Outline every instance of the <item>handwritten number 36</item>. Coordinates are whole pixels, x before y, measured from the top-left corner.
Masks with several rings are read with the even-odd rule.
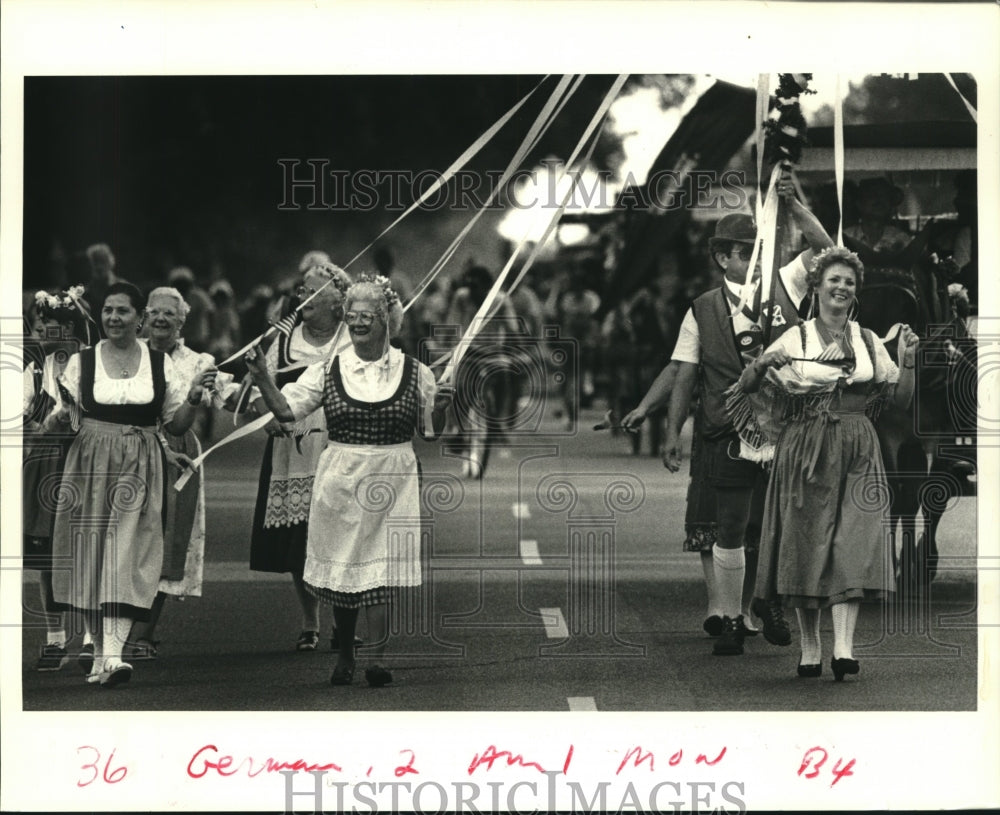
[[[77,786],[82,788],[91,784],[103,775],[103,780],[109,784],[119,783],[127,776],[127,768],[122,766],[112,770],[110,765],[116,751],[112,750],[104,763],[103,774],[99,769],[98,765],[101,760],[101,753],[96,747],[85,745],[77,748],[78,753],[85,750],[93,751],[94,757],[92,762],[81,765],[81,770],[91,770],[93,774],[89,779],[82,779],[77,782]]]

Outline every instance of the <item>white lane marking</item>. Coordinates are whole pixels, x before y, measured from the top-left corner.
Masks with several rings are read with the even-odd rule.
[[[596,711],[597,709],[596,702],[594,697],[568,697],[567,699],[570,711]]]
[[[530,507],[528,503],[524,502],[514,502],[512,505],[512,512],[515,518],[524,520],[525,519],[530,519],[531,517]]]
[[[522,560],[525,565],[533,566],[542,565],[542,560],[539,552],[537,540],[520,540],[520,552]]]
[[[568,630],[561,608],[541,608],[540,611],[542,615],[547,636],[551,639],[564,639],[569,637]]]

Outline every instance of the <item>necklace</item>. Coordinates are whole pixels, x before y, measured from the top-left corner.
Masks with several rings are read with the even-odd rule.
[[[132,374],[132,365],[129,359],[133,354],[132,349],[128,349],[124,360],[117,359],[115,354],[108,354],[109,360],[112,364],[110,367],[115,367],[120,366],[120,372],[119,377],[123,379],[129,378]],[[140,352],[140,361],[141,359],[141,350]]]

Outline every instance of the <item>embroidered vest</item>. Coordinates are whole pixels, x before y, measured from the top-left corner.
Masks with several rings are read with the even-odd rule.
[[[692,305],[693,313],[698,326],[700,349],[699,380],[701,398],[699,419],[703,436],[710,439],[719,438],[735,432],[725,407],[724,391],[738,380],[746,364],[760,355],[763,349],[759,344],[750,354],[742,351],[735,335],[726,296],[721,287],[709,291],[695,299]],[[775,300],[770,306],[773,310],[770,342],[778,339],[787,329],[800,322],[796,306],[789,296],[779,275],[775,289]]]
[[[418,415],[418,369],[412,357],[404,356],[404,367],[400,383],[395,393],[387,399],[377,402],[364,402],[350,397],[345,390],[340,369],[340,360],[338,355],[327,370],[324,387],[324,399],[323,404],[329,439],[336,442],[351,444],[391,445],[410,441],[415,433]]]
[[[107,405],[96,402],[93,394],[96,366],[96,345],[83,349],[80,353],[80,404],[85,418],[127,425],[146,426],[156,426],[162,407],[166,390],[164,370],[164,354],[151,348],[148,350],[153,382],[153,400],[145,404],[121,404]]]

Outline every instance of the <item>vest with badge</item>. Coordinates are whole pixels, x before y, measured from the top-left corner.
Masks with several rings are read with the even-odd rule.
[[[763,350],[762,330],[735,332],[730,315],[730,308],[725,286],[707,291],[693,301],[692,310],[697,323],[700,347],[699,381],[701,394],[700,405],[700,422],[702,434],[707,439],[717,439],[736,432],[725,408],[724,391],[739,379],[744,368],[760,356]],[[779,274],[775,291],[770,342],[774,342],[787,330],[800,322],[797,306],[788,294]],[[762,314],[758,321],[759,327],[764,319]]]

